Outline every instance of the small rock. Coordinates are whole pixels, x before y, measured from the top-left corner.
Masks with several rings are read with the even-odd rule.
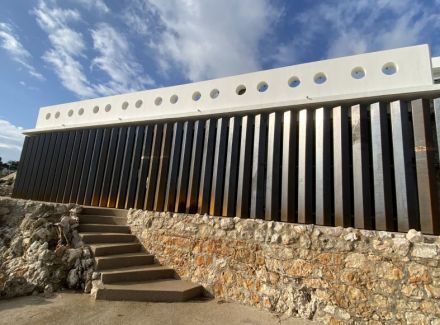
[[[415,243],[412,252],[412,256],[422,258],[434,258],[438,253],[438,246],[435,244],[419,243]]]
[[[357,233],[355,232],[351,232],[349,233],[344,236],[344,240],[346,241],[353,242],[359,239],[359,237]]]
[[[0,207],[0,216],[6,215],[10,213],[10,210],[8,208],[4,207]]]
[[[220,222],[220,228],[224,230],[232,230],[235,226],[234,220],[231,218],[222,218]]]
[[[410,242],[415,243],[420,243],[424,242],[424,237],[421,232],[419,232],[414,229],[410,229],[406,235],[406,237]]]

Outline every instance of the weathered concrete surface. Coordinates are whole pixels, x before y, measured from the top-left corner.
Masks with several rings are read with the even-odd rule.
[[[171,303],[119,302],[96,301],[90,296],[68,292],[56,294],[53,298],[45,298],[38,296],[31,296],[11,299],[0,303],[0,324],[16,325],[25,324],[45,324],[61,324],[65,325],[72,324],[97,324],[114,325],[141,324],[145,325],[152,324],[201,324],[205,325],[214,324],[254,324],[269,325],[273,324],[292,325],[311,325],[320,323],[290,318],[282,320],[267,312],[259,311],[254,308],[231,303],[220,303],[216,300],[202,301],[194,301],[183,303]]]

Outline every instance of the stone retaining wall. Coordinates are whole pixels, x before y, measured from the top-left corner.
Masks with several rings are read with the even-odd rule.
[[[181,277],[202,284],[215,297],[258,307],[278,313],[311,319],[333,324],[440,324],[440,238],[424,236],[412,229],[408,234],[358,230],[347,228],[291,224],[246,219],[211,217],[206,216],[148,212],[139,210],[129,210],[128,221],[132,230],[140,239],[145,247],[158,258],[161,263],[175,268]]]

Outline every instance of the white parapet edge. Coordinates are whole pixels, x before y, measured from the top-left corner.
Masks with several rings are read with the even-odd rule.
[[[433,57],[432,60],[432,67],[433,79],[436,80],[440,80],[440,57]]]
[[[427,92],[440,90],[440,88],[433,85],[433,66],[437,61],[431,59],[429,46],[425,44],[416,46],[357,55],[279,68],[206,81],[149,90],[44,107],[40,109],[35,129],[24,131],[29,134],[47,131],[83,128],[97,126],[107,126],[138,122],[189,117],[199,117],[227,113],[255,111],[273,108],[342,101],[352,98],[369,98],[401,93],[423,91]]]

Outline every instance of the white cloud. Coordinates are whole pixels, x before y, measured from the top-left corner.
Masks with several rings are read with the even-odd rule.
[[[265,38],[270,36],[271,28],[279,14],[269,0],[244,0],[240,1],[228,0],[219,1],[215,0],[205,1],[177,1],[146,0],[142,2],[138,1],[136,10],[129,9],[131,14],[138,15],[130,20],[136,22],[134,29],[141,32],[148,33],[152,38],[150,46],[157,51],[160,66],[165,73],[172,67],[177,66],[189,80],[194,81],[259,70],[261,67],[260,46],[264,46]],[[140,28],[142,19],[148,28]]]
[[[94,44],[94,49],[100,54],[92,62],[92,67],[96,67],[107,74],[109,78],[108,84],[100,88],[100,92],[109,94],[125,92],[137,90],[144,88],[148,85],[154,84],[153,80],[143,72],[143,68],[135,59],[131,51],[129,43],[123,35],[107,24],[99,24],[96,29],[92,30],[92,36]]]
[[[76,1],[89,10],[96,10],[101,13],[108,13],[111,11],[110,10],[103,0],[76,0]]]
[[[32,57],[28,50],[26,50],[20,41],[17,35],[14,34],[13,30],[11,25],[4,23],[0,23],[0,45],[4,50],[10,54],[12,59],[18,63],[27,70],[28,73],[34,77],[40,80],[44,80],[44,78],[35,68],[30,62]]]
[[[21,132],[22,132],[22,128],[14,125],[9,122],[10,121],[0,119],[0,156],[4,162],[11,160],[18,160],[20,157],[20,153],[23,145],[24,137]]]

